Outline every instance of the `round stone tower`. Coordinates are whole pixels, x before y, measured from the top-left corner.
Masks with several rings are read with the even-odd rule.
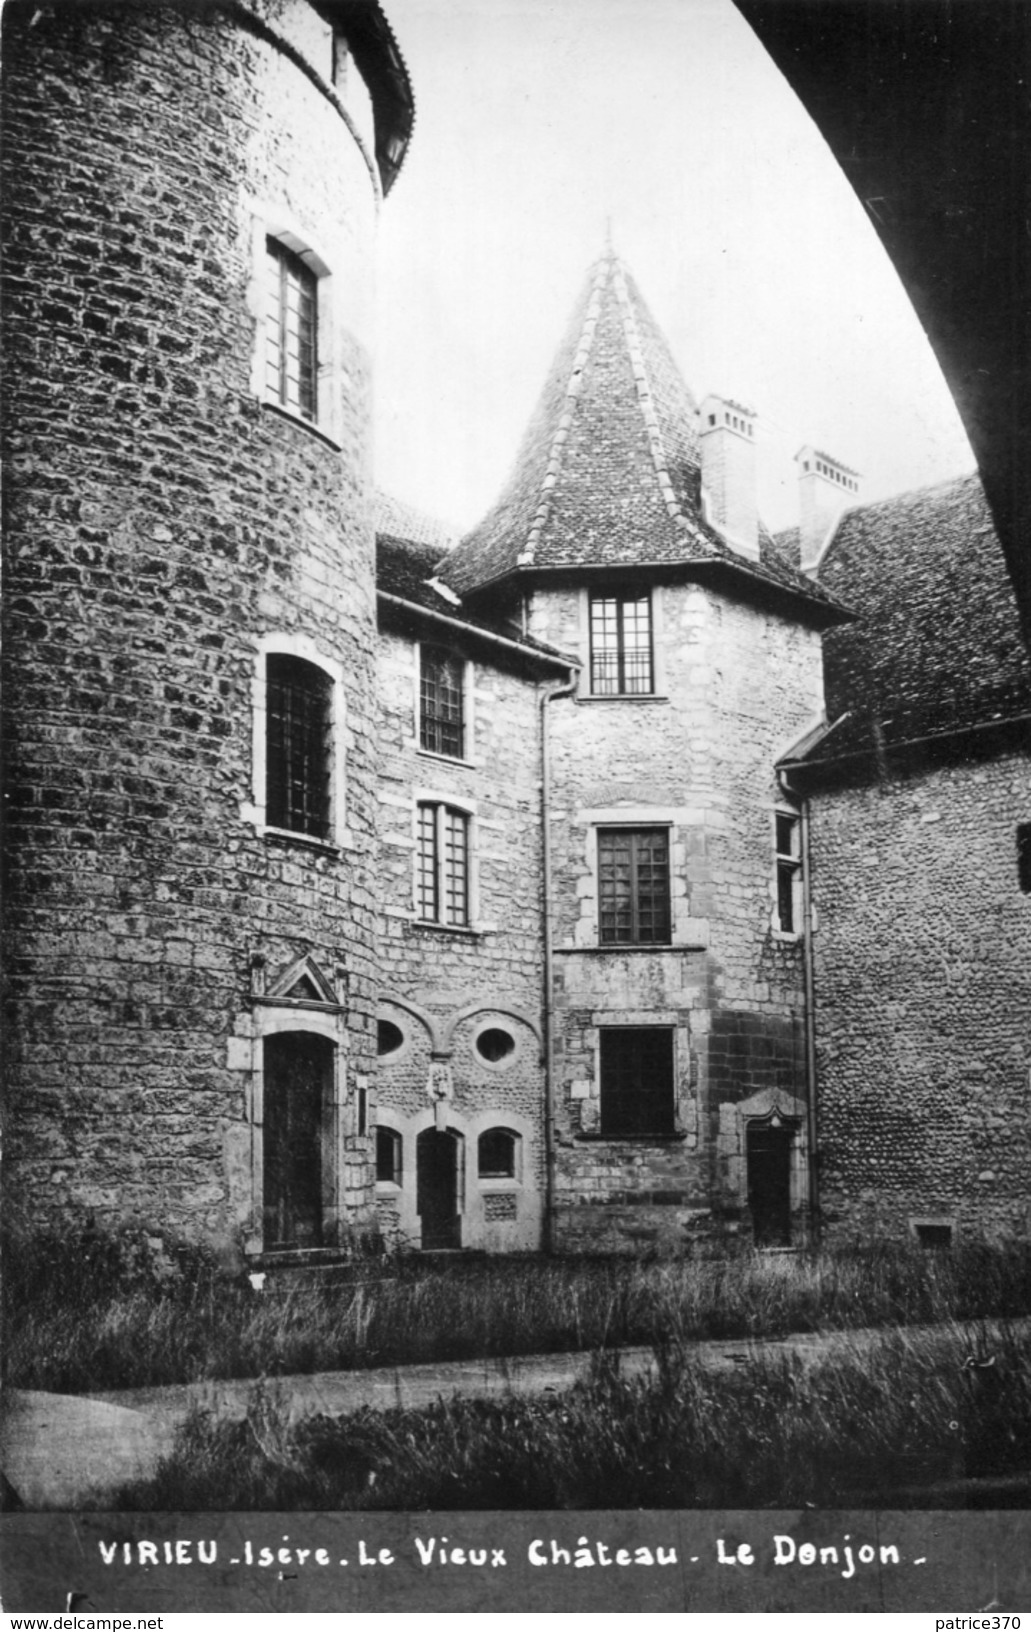
[[[131,1221],[250,1253],[336,1250],[364,1226],[370,1199],[364,1084],[374,1056],[374,554],[369,465],[371,282],[376,213],[402,159],[413,116],[407,73],[376,0],[166,0],[159,4],[12,2],[4,11],[4,254],[6,527],[4,689],[7,1193],[34,1223]]]

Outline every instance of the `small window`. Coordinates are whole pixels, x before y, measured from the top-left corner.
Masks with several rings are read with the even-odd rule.
[[[675,1133],[674,1120],[673,1033],[669,1028],[620,1028],[602,1029],[600,1036],[600,1066],[601,1134],[607,1137],[670,1137]]]
[[[266,388],[272,401],[306,419],[316,420],[317,380],[317,278],[299,257],[271,237],[267,242]]]
[[[419,916],[424,920],[448,926],[467,926],[469,921],[469,819],[468,814],[443,803],[421,802],[418,806],[418,855],[417,904]]]
[[[420,744],[424,749],[443,755],[459,758],[463,757],[465,731],[463,686],[465,661],[445,649],[423,645],[420,649]]]
[[[517,1171],[517,1157],[518,1135],[504,1128],[493,1128],[480,1135],[478,1142],[478,1176],[482,1179],[515,1179]]]
[[[513,1054],[515,1047],[515,1038],[504,1028],[494,1026],[487,1028],[478,1035],[475,1042],[475,1050],[487,1063],[498,1064]]]
[[[404,1034],[399,1026],[390,1021],[381,1019],[378,1023],[377,1030],[377,1052],[380,1057],[388,1056],[399,1051],[404,1043]]]
[[[797,814],[778,811],[775,815],[776,848],[777,926],[784,934],[796,934],[800,931],[801,845],[801,824]]]
[[[914,1224],[915,1235],[921,1247],[930,1250],[945,1250],[952,1247],[952,1226],[947,1223]]]
[[[626,829],[619,828],[598,830],[599,935],[601,944],[669,944],[671,939],[669,837],[667,828]]]
[[[639,592],[613,592],[590,595],[590,683],[593,696],[650,694],[654,691],[650,591]]]
[[[266,822],[271,826],[325,839],[330,833],[332,678],[322,669],[302,658],[274,653],[267,656],[266,745]]]
[[[402,1181],[402,1160],[403,1144],[401,1135],[393,1129],[379,1125],[376,1129],[376,1178],[378,1182],[400,1185]]]
[[[1019,888],[1023,893],[1031,894],[1031,823],[1018,824],[1016,831],[1018,878]]]

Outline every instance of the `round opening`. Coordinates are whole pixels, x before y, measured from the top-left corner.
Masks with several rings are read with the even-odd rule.
[[[385,1020],[380,1020],[378,1024],[377,1047],[379,1056],[389,1055],[399,1050],[404,1043],[404,1035],[400,1028],[392,1022]]]
[[[515,1047],[515,1041],[510,1033],[499,1027],[490,1027],[481,1032],[476,1040],[476,1050],[482,1058],[490,1063],[498,1063],[511,1054]]]

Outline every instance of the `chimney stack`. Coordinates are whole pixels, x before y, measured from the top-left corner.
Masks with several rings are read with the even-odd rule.
[[[701,405],[700,414],[701,473],[704,515],[738,553],[752,560],[759,560],[759,541],[756,493],[755,429],[756,417],[754,411],[728,399],[709,394]]]
[[[812,572],[816,566],[831,532],[844,510],[860,501],[861,478],[857,472],[810,446],[804,446],[796,456],[799,472],[799,511],[800,515],[799,564],[802,572]]]

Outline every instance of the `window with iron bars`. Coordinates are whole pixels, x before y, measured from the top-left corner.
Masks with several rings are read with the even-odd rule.
[[[615,1027],[601,1029],[599,1036],[600,1093],[600,1133],[608,1137],[672,1137],[675,1132],[674,1061],[674,1036],[671,1028]]]
[[[598,887],[599,937],[601,943],[648,944],[669,944],[671,940],[669,843],[668,828],[634,828],[598,829]]]
[[[272,653],[266,660],[266,824],[322,839],[330,837],[332,678],[315,664],[290,655]]]
[[[590,685],[592,695],[642,695],[654,692],[652,640],[651,595],[646,591],[608,591],[590,595]]]
[[[420,802],[418,806],[417,905],[420,919],[446,926],[465,927],[469,922],[469,815],[465,812],[440,802]]]
[[[317,278],[298,256],[274,239],[267,239],[266,388],[272,401],[304,418],[315,421],[317,414]]]
[[[420,649],[420,746],[428,751],[457,758],[463,758],[465,745],[464,696],[464,660],[443,648],[424,645]]]
[[[797,934],[800,928],[801,850],[801,824],[797,814],[777,811],[775,815],[776,839],[777,924],[782,933]]]

